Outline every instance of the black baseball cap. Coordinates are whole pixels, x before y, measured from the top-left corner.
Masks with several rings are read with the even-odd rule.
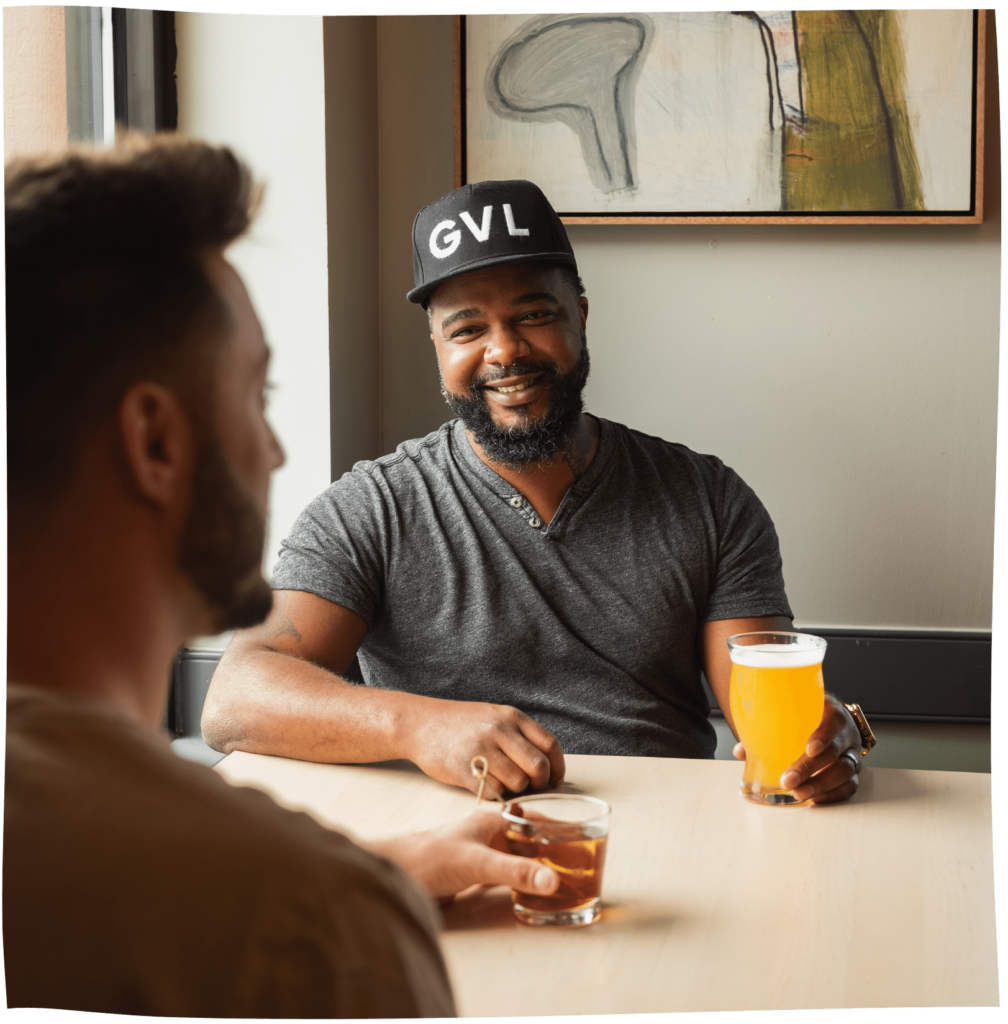
[[[423,303],[440,284],[453,277],[481,268],[498,264],[539,260],[564,264],[576,268],[574,253],[559,217],[539,188],[530,181],[518,180],[476,182],[463,186],[423,208],[416,216],[413,227],[413,258],[415,287],[406,294],[412,303]]]

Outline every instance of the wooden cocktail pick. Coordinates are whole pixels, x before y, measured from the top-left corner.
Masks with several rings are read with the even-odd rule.
[[[481,755],[475,755],[471,761],[471,769],[473,776],[479,779],[479,788],[477,794],[477,806],[479,806],[483,798],[485,784],[488,772],[488,763],[485,757]],[[493,799],[504,804],[503,798],[495,792],[491,790],[491,795]]]

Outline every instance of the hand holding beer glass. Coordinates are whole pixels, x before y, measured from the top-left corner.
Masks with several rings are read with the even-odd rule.
[[[817,729],[823,716],[825,698],[822,666],[827,644],[821,637],[789,632],[757,632],[736,635],[727,639],[732,666],[729,688],[730,710],[746,755],[741,793],[749,801],[768,805],[795,806],[801,805],[780,783],[781,774],[803,754],[811,734]]]

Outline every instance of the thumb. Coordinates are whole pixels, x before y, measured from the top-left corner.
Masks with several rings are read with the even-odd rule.
[[[740,741],[735,744],[732,752],[734,757],[739,760],[746,760],[746,752],[743,743]]]
[[[496,884],[507,885],[516,890],[532,894],[549,895],[556,891],[560,883],[559,875],[552,869],[533,859],[516,856],[487,849],[484,866],[487,876],[483,884]]]

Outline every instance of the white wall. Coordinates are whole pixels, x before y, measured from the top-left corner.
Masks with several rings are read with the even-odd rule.
[[[234,246],[229,255],[247,284],[274,355],[269,378],[277,385],[270,398],[269,417],[287,454],[287,464],[274,475],[270,500],[270,518],[264,566],[270,572],[282,539],[305,504],[330,483],[329,385],[324,86],[322,18],[177,13],[179,131],[233,147],[267,186],[265,203],[250,237]]]
[[[745,478],[768,507],[780,535],[786,584],[794,613],[802,625],[987,629],[991,624],[994,485],[1000,271],[996,225],[988,228],[909,228],[574,228],[569,232],[590,297],[589,338],[594,368],[587,395],[590,410],[722,458]]]

